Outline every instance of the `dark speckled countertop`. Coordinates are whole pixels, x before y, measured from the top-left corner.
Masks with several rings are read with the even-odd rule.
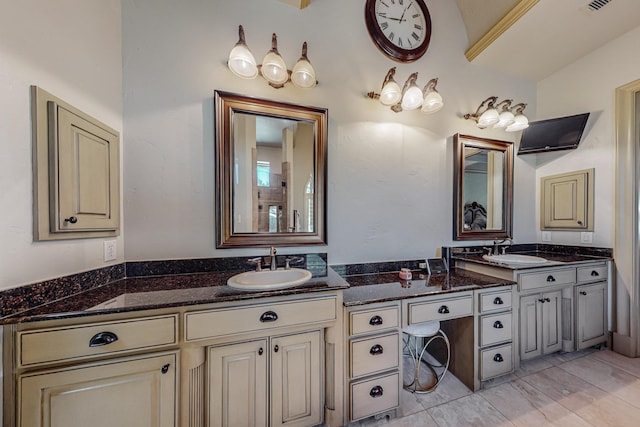
[[[397,272],[379,273],[347,276],[345,277],[351,288],[344,290],[344,305],[349,306],[390,301],[402,299],[412,298],[493,287],[511,285],[515,282],[460,269],[454,269],[447,273],[428,275],[413,271],[413,280],[406,281],[400,279]]]
[[[607,261],[613,259],[609,256],[586,255],[573,253],[560,253],[540,251],[510,251],[506,254],[514,254],[536,256],[544,258],[549,262],[545,264],[520,264],[516,266],[493,262],[488,261],[484,259],[482,254],[468,254],[464,253],[460,254],[452,254],[451,258],[454,260],[466,261],[514,270],[520,270],[532,268],[548,267],[554,265],[587,263],[597,261]]]

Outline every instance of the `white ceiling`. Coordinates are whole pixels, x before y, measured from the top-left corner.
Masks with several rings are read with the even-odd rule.
[[[480,53],[472,62],[492,68],[532,81],[540,81],[583,56],[640,25],[640,0],[612,0],[598,11],[592,13],[585,8],[592,0],[541,0]],[[519,0],[456,0],[461,12],[469,38],[469,46],[473,45],[479,37],[479,32],[490,26],[490,22],[498,23],[505,13],[505,5],[518,4]],[[478,9],[478,3],[488,6],[481,13]]]

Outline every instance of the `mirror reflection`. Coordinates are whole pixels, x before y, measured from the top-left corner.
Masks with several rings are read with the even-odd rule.
[[[454,240],[471,240],[494,239],[511,237],[512,187],[512,146],[510,142],[479,138],[462,135],[454,135]]]

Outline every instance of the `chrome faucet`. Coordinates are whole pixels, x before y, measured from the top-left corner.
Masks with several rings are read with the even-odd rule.
[[[275,270],[277,269],[277,263],[276,254],[277,252],[275,247],[271,246],[270,249],[270,255],[269,253],[270,259],[270,270],[274,271]]]
[[[492,254],[495,255],[499,255],[500,253],[500,249],[499,245],[506,242],[508,243],[508,247],[512,245],[513,241],[511,238],[506,238],[502,240],[494,240],[493,243],[494,244]],[[502,251],[503,256],[506,252],[507,247],[503,247]]]

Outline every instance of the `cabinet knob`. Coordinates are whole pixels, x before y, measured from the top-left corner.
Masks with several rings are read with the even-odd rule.
[[[277,352],[279,351],[279,346],[276,344],[274,347],[274,352],[278,353]]]
[[[73,224],[77,223],[78,221],[77,217],[73,216],[72,216],[68,218],[63,219],[66,224],[67,222]]]
[[[384,392],[383,388],[379,385],[372,388],[369,393],[372,398],[377,398],[383,396]]]
[[[598,277],[599,275],[598,271],[594,270],[592,270],[590,274],[593,277]]]
[[[258,355],[262,355],[264,352],[263,348],[261,346],[258,350]]]
[[[544,303],[545,301],[545,299],[544,298],[540,298],[537,300],[541,303]]]
[[[500,305],[504,304],[504,303],[501,297],[497,297],[493,300],[493,304],[496,305]]]
[[[161,373],[164,374],[166,374],[168,372],[170,365],[171,364],[165,364],[161,369]]]
[[[584,291],[580,291],[580,295],[586,296],[587,294],[588,293]]]
[[[550,298],[544,298],[545,303],[546,302],[550,302],[551,301]]]
[[[438,313],[441,314],[448,314],[450,313],[449,309],[445,304],[438,309]]]
[[[549,275],[546,280],[548,282],[554,282],[557,280],[551,275]]]
[[[98,347],[110,344],[118,340],[118,336],[112,332],[107,331],[101,332],[96,334],[91,338],[89,343],[89,347]]]
[[[578,219],[577,224],[582,225],[583,225],[583,221],[579,220]]]
[[[268,322],[272,322],[276,321],[278,318],[278,314],[272,311],[268,311],[266,312],[265,312],[261,315],[259,320],[264,323]]]
[[[497,329],[501,329],[505,327],[504,326],[500,320],[496,320],[493,325],[493,327]]]
[[[498,363],[504,362],[504,360],[503,356],[499,353],[497,353],[493,358],[494,361]]]
[[[371,355],[379,355],[383,354],[384,351],[382,346],[378,344],[372,346],[369,352],[370,352]]]
[[[378,326],[383,324],[383,319],[381,316],[377,315],[371,317],[369,323],[370,325],[374,326]]]

